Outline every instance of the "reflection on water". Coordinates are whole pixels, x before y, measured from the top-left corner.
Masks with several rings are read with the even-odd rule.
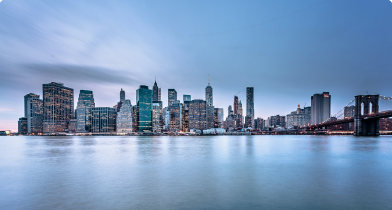
[[[119,136],[107,137],[99,136],[21,137],[0,137],[0,209],[188,209],[373,209],[389,209],[392,204],[390,197],[392,193],[392,137],[312,136],[213,136],[187,137],[151,136],[135,137]]]

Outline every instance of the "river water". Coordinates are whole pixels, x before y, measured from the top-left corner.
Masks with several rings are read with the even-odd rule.
[[[128,137],[116,136],[110,137],[96,136],[84,137],[74,136],[52,137],[38,137],[18,136],[16,137],[0,137],[0,209],[392,209],[392,137],[314,136],[188,136],[182,137],[164,136]]]

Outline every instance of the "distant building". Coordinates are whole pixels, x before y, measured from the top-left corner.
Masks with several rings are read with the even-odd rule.
[[[161,132],[162,130],[163,123],[162,120],[162,102],[160,101],[153,101],[152,116],[152,131],[155,132]]]
[[[294,128],[298,126],[306,126],[310,124],[311,118],[311,107],[305,107],[302,109],[300,108],[300,104],[298,104],[297,110],[290,113],[291,114],[286,115],[286,127],[289,128]]]
[[[65,132],[68,126],[69,121],[74,118],[74,91],[72,88],[66,87],[61,83],[52,82],[47,84],[43,84],[43,105],[44,109],[43,122],[43,133],[52,133]]]
[[[355,110],[355,106],[347,106],[349,107],[345,107],[344,110],[344,118],[349,118],[354,117]]]
[[[27,112],[28,108],[27,110],[28,100],[31,98],[39,98],[40,96],[36,94],[32,93],[28,93],[30,94],[26,94],[24,97],[24,118],[25,116],[27,119],[28,114]]]
[[[119,112],[121,108],[123,101],[124,103],[125,97],[125,92],[121,87],[120,94],[120,101],[112,108],[115,108],[117,112]]]
[[[122,104],[120,111],[117,113],[116,124],[116,129],[117,133],[126,134],[128,134],[134,132],[134,126],[133,111],[132,107],[131,102],[129,99],[125,99]]]
[[[177,102],[177,91],[174,89],[168,89],[168,106],[170,106]]]
[[[233,112],[232,106],[230,104],[228,107],[228,116],[231,115],[235,114]]]
[[[193,99],[189,105],[189,129],[194,129],[203,130],[207,128],[206,117],[206,101],[198,99],[194,100]]]
[[[258,118],[254,120],[254,126],[255,126],[254,128],[260,131],[262,131],[264,128],[264,120],[262,118]]]
[[[170,131],[179,132],[182,128],[182,104],[180,103],[176,103],[168,107],[168,110],[170,114],[170,124],[169,129]]]
[[[252,87],[247,87],[246,94],[246,116],[250,116],[251,118],[251,123],[252,125],[248,127],[253,127],[254,115],[254,88]],[[247,127],[246,125],[245,127]]]
[[[222,108],[214,108],[214,128],[223,128],[224,118],[224,109]]]
[[[318,124],[323,122],[329,119],[331,115],[331,95],[329,95],[329,92],[324,92],[321,94],[314,94],[311,98],[311,124]]]
[[[239,107],[239,103],[238,96],[234,96],[234,101],[233,106],[234,104],[234,109],[233,112],[234,110],[234,115],[237,115],[238,113]]]
[[[26,103],[27,107],[25,107],[25,111],[27,111],[27,117],[26,115],[27,121],[27,133],[32,134],[36,134],[43,133],[43,100],[39,99],[39,95],[32,95],[28,94],[29,96]],[[24,98],[26,99],[27,94]]]
[[[170,113],[167,107],[165,107],[164,109],[163,107],[162,116],[164,123],[163,130],[167,130],[166,131],[169,129],[170,125]]]
[[[253,118],[251,116],[247,116],[245,117],[244,128],[252,128],[253,124]]]
[[[183,112],[183,117],[182,126],[183,126],[182,130],[185,132],[189,132],[189,109],[191,101],[185,100],[184,101],[182,112]],[[191,97],[187,98],[187,99],[191,99],[189,98]]]
[[[76,132],[79,133],[83,133],[90,132],[91,128],[92,113],[91,109],[96,106],[95,105],[93,94],[93,91],[87,90],[80,90],[77,106],[76,113],[77,124],[76,125]]]
[[[69,122],[68,129],[68,133],[74,133],[76,132],[77,124],[77,119],[71,119]]]
[[[21,117],[23,118],[19,118],[18,125],[18,133],[24,135],[26,135],[28,131],[27,126],[27,118],[25,117]]]
[[[184,93],[183,98],[183,102],[187,101],[191,101],[191,95],[185,95]]]
[[[283,127],[284,129],[285,125],[285,116],[275,115],[277,116],[272,116],[268,118],[268,126],[271,127],[275,128],[276,127]]]
[[[382,131],[392,131],[392,118],[380,118],[379,123],[379,130]]]
[[[142,85],[140,85],[139,90],[138,88],[136,93],[137,101],[137,121],[138,129],[137,127],[138,132],[148,132],[152,131],[152,90],[148,89],[148,86]]]
[[[113,135],[116,131],[116,117],[117,111],[115,108],[105,107],[93,107],[92,110],[92,122],[91,131],[92,133],[101,134],[108,134],[113,133]]]
[[[157,85],[156,79],[153,86],[153,95],[152,100],[155,101],[161,101],[161,93],[160,89]]]

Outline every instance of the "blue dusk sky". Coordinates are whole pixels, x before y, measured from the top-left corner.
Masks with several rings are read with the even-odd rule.
[[[311,94],[329,91],[332,96],[332,114],[341,109],[358,94],[372,93],[392,96],[392,3],[388,0],[278,0],[238,1],[217,0],[201,1],[158,1],[148,0],[138,1],[96,0],[92,1],[38,0],[2,0],[0,7],[0,130],[9,129],[16,131],[18,118],[23,116],[23,96],[28,93],[42,94],[42,84],[56,81],[75,90],[75,107],[80,89],[93,90],[96,106],[114,106],[119,100],[119,92],[122,87],[134,106],[136,98],[136,90],[139,85],[148,85],[151,89],[156,75],[158,85],[162,90],[162,102],[167,106],[167,89],[176,88],[180,101],[183,94],[191,94],[193,99],[205,99],[204,91],[210,75],[215,107],[224,108],[226,117],[228,106],[232,104],[234,95],[240,91],[239,96],[245,110],[246,87],[253,86],[255,91],[255,116],[265,118],[272,115],[285,115],[296,109],[298,103],[310,105]]]

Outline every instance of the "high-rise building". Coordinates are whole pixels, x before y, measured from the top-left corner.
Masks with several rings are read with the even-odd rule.
[[[197,100],[192,100],[190,104],[189,105],[189,129],[195,129],[202,130],[206,129],[207,125],[206,120],[206,101],[199,99],[195,99]]]
[[[43,133],[52,133],[65,132],[67,128],[69,122],[74,116],[74,91],[72,88],[66,87],[61,83],[52,82],[47,84],[43,84],[43,105],[44,109],[43,120]]]
[[[231,115],[235,114],[233,112],[232,106],[230,104],[228,107],[228,116]]]
[[[224,109],[222,108],[214,108],[214,128],[223,128],[224,114]]]
[[[254,124],[255,128],[256,129],[260,131],[264,129],[264,120],[262,118],[258,118],[254,120]]]
[[[208,80],[208,85],[205,89],[205,99],[208,107],[209,106],[213,106],[213,89],[210,85],[210,81],[208,78],[209,82]]]
[[[162,120],[162,101],[153,101],[152,116],[152,131],[155,132],[161,132],[162,130],[163,123]]]
[[[183,105],[180,103],[176,103],[172,105],[168,107],[168,108],[170,115],[170,124],[169,129],[170,131],[179,132],[182,128],[182,118],[183,114],[182,109]]]
[[[116,119],[117,111],[115,108],[105,107],[93,107],[92,110],[92,119],[91,132],[94,133],[99,134],[97,133],[104,134],[115,133],[116,131]]]
[[[177,102],[177,93],[175,89],[168,89],[168,106],[170,106]]]
[[[245,120],[244,125],[245,128],[252,128],[253,125],[252,118],[251,116],[245,116]]]
[[[93,91],[87,90],[80,90],[76,111],[76,117],[77,121],[76,126],[76,132],[81,133],[83,133],[90,132],[91,128],[92,113],[91,110],[95,105],[93,94]]]
[[[247,87],[246,96],[246,116],[250,116],[251,118],[251,124],[253,124],[249,127],[255,127],[253,126],[254,118],[254,88],[252,87]]]
[[[153,86],[153,95],[152,100],[155,101],[160,101],[160,98],[159,95],[160,97],[159,88],[157,85],[156,79]]]
[[[297,110],[292,112],[291,113],[291,114],[286,115],[286,128],[294,128],[297,126],[307,126],[309,123],[310,125],[311,115],[311,107],[305,107],[302,109],[300,108],[300,104],[298,104]]]
[[[27,117],[28,115],[27,112],[27,108],[28,100],[31,98],[39,98],[39,95],[32,93],[28,93],[30,94],[26,94],[24,97],[24,117],[28,118]]]
[[[191,95],[185,95],[184,93],[183,98],[183,102],[187,101],[191,101]]]
[[[355,106],[347,106],[349,107],[345,107],[344,110],[344,118],[349,118],[354,117],[355,110]]]
[[[236,113],[240,115],[243,116],[243,112],[242,103],[243,102],[239,101],[238,106],[238,113]]]
[[[239,106],[237,105],[239,105],[238,102],[239,104],[238,96],[235,95],[234,98],[234,102],[233,106],[234,110],[232,111],[234,111],[234,115],[237,115],[238,113]]]
[[[120,94],[120,102],[124,102],[125,100],[125,92],[121,87]]]
[[[134,132],[134,126],[133,111],[132,107],[131,102],[129,99],[125,99],[122,104],[120,111],[117,114],[116,123],[116,127],[117,133],[128,134]]]
[[[148,132],[152,131],[152,97],[153,91],[147,88],[149,87],[141,84],[138,90],[137,88],[136,96],[137,98],[137,121],[138,129],[137,127],[138,132]]]
[[[170,113],[168,109],[168,107],[164,107],[166,108],[163,108],[162,112],[162,116],[164,123],[163,122],[164,126],[163,124],[163,130],[169,130],[170,124]]]
[[[27,133],[32,134],[36,134],[43,133],[43,100],[39,99],[39,94],[38,97],[30,97],[27,101],[27,107],[24,109],[27,110]]]
[[[23,135],[27,134],[28,131],[27,126],[27,118],[25,117],[21,117],[23,118],[19,118],[18,125],[18,133]]]
[[[206,117],[207,125],[206,123],[207,129],[214,128],[214,114],[213,97],[213,89],[210,85],[210,80],[208,77],[208,85],[205,89],[205,93],[206,109]]]
[[[329,119],[331,115],[331,95],[329,95],[329,92],[324,92],[321,94],[314,94],[311,98],[311,124],[318,124],[323,122]]]

